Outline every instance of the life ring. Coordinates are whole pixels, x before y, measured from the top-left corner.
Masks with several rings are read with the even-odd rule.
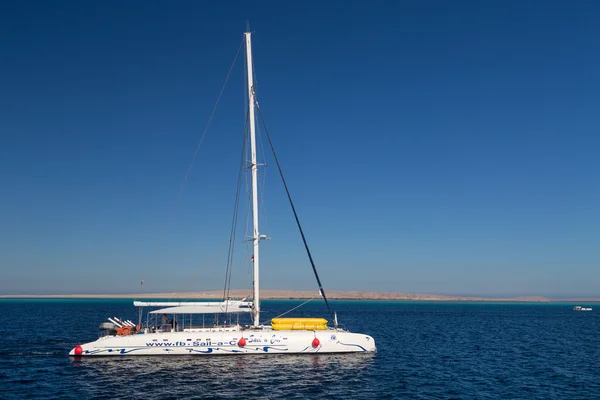
[[[127,326],[121,327],[123,328],[118,329],[117,334],[123,336],[132,334],[131,333],[131,327]]]

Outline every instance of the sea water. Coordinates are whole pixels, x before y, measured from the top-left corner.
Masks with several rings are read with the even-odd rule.
[[[77,344],[95,340],[98,325],[111,315],[137,321],[137,312],[130,300],[92,300],[2,299],[0,303],[0,399],[116,399],[254,399],[413,399],[600,399],[600,306],[589,312],[574,312],[570,304],[409,302],[391,301],[332,301],[332,306],[338,313],[339,321],[352,331],[368,334],[375,338],[378,349],[377,354],[315,355],[258,355],[254,356],[86,358],[75,360],[66,355]],[[264,321],[298,305],[300,301],[263,301]],[[312,301],[292,315],[297,316],[327,316],[322,302]]]

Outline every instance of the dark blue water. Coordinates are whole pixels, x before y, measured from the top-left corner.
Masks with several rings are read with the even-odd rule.
[[[494,304],[383,302],[333,302],[342,322],[352,330],[372,335],[377,342],[378,352],[374,355],[280,355],[200,357],[146,357],[86,359],[75,361],[67,357],[67,352],[76,345],[97,338],[97,325],[113,314],[137,321],[136,311],[129,300],[0,300],[0,398],[5,399],[90,399],[94,398],[161,399],[175,398],[222,399],[260,398],[265,399],[391,399],[400,398],[447,399],[600,399],[600,306],[591,312],[575,312],[567,304]],[[265,318],[275,316],[299,303],[288,301],[266,301],[262,307],[270,312]],[[309,303],[303,310],[307,316],[324,309],[322,305]]]

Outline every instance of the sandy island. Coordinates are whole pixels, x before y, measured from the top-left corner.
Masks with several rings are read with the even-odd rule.
[[[479,301],[502,302],[554,302],[558,301],[567,302],[577,301],[600,302],[600,298],[581,298],[555,299],[538,296],[529,296],[498,298],[421,294],[390,292],[350,291],[328,290],[326,294],[328,299],[343,300],[403,300],[426,301]],[[223,295],[223,290],[217,291],[188,292],[166,293],[107,294],[67,294],[45,295],[34,294],[12,295],[0,295],[0,298],[125,298],[152,298],[175,299],[221,299]],[[261,290],[261,299],[310,299],[319,297],[317,290],[310,291],[300,290]],[[250,292],[246,290],[233,290],[229,292],[231,298],[239,298],[250,297]]]

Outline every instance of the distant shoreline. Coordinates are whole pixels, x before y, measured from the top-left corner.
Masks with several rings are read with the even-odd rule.
[[[326,292],[328,299],[335,300],[396,300],[419,301],[453,301],[476,302],[525,302],[538,303],[561,302],[600,302],[600,298],[553,298],[538,296],[497,297],[449,296],[445,295],[421,294],[390,292],[350,291],[331,290]],[[15,299],[22,298],[49,299],[89,299],[146,298],[191,299],[221,299],[224,291],[203,291],[201,292],[154,293],[118,294],[44,294],[0,295],[0,298],[11,298]],[[303,300],[320,297],[317,291],[275,290],[262,290],[260,299],[273,299],[282,300],[289,299]],[[231,298],[239,298],[250,297],[250,292],[246,290],[232,290],[229,294]]]

